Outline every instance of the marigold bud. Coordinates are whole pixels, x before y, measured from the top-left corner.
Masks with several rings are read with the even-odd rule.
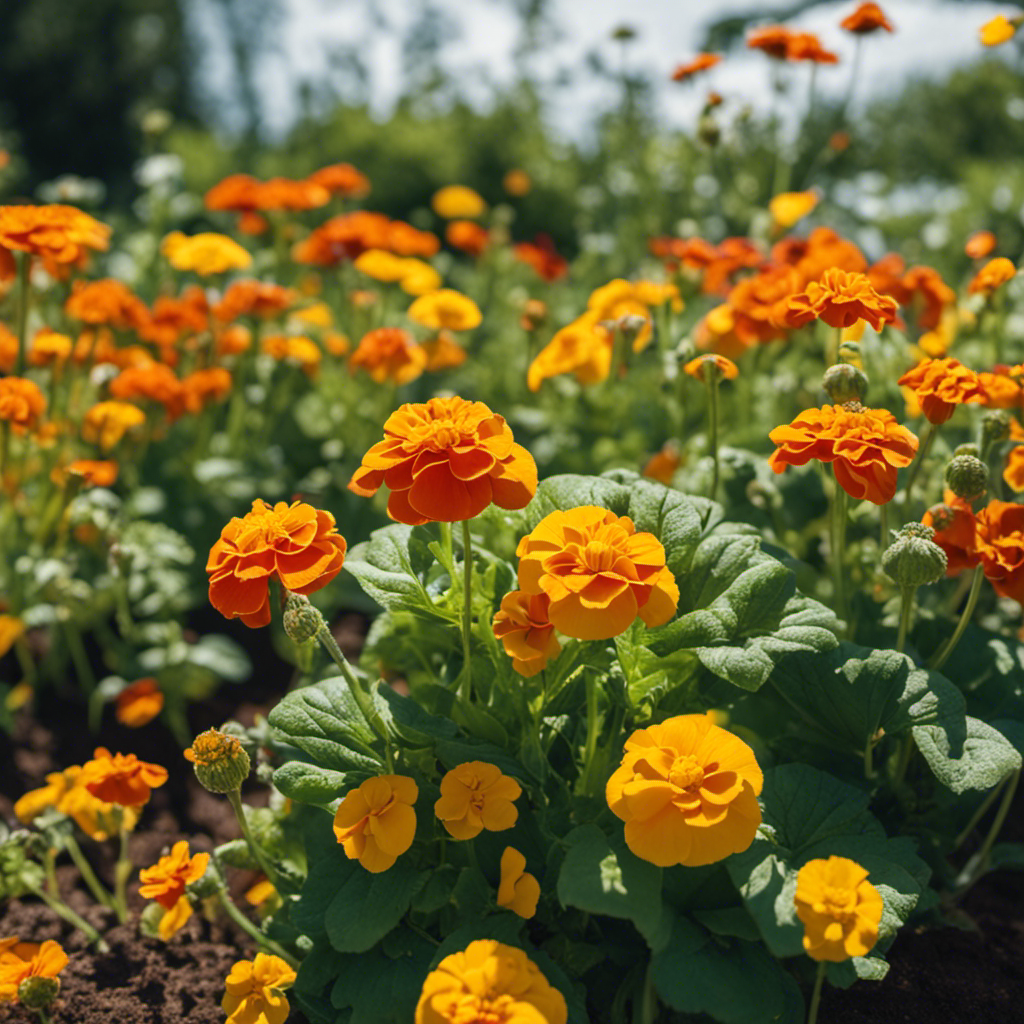
[[[1010,418],[1008,414],[1000,409],[987,413],[982,420],[982,439],[983,447],[987,447],[993,443],[1007,439],[1010,433]]]
[[[832,403],[841,405],[851,401],[862,402],[866,396],[868,385],[868,378],[863,371],[851,363],[838,363],[828,368],[823,376],[822,386]]]
[[[709,113],[701,116],[698,123],[697,134],[700,141],[710,148],[716,147],[719,143],[721,139],[721,128],[715,119]]]
[[[249,757],[238,739],[211,728],[196,737],[191,748],[185,750],[184,755],[193,765],[197,779],[204,788],[213,793],[227,793],[237,791],[249,774],[251,766]]]
[[[60,989],[60,980],[56,977],[39,975],[28,977],[21,981],[17,989],[18,1001],[28,1009],[38,1011],[47,1009],[57,997]]]
[[[964,443],[956,447],[953,452],[953,456],[960,456],[969,455],[980,459],[980,450],[979,446],[973,443]]]
[[[312,605],[307,597],[294,593],[289,593],[282,616],[283,625],[286,633],[296,644],[303,644],[312,641],[325,626],[323,617],[319,610]]]
[[[933,528],[922,523],[909,523],[897,531],[892,531],[893,541],[882,556],[882,568],[890,578],[905,590],[936,582],[944,576],[947,568],[947,555],[932,539],[935,532]]]
[[[965,454],[955,456],[948,465],[945,472],[946,483],[956,496],[968,501],[971,501],[983,495],[987,489],[988,481],[988,469],[982,461],[973,455]]]

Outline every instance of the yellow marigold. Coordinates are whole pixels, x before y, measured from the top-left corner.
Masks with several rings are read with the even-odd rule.
[[[610,372],[614,340],[611,332],[591,317],[581,317],[557,332],[551,340],[539,353],[529,367],[527,381],[529,389],[533,392],[537,392],[545,379],[572,372],[580,384],[598,383],[606,379]]]
[[[1021,17],[1009,19],[1003,15],[998,15],[982,25],[979,31],[982,44],[989,47],[997,46],[1007,42],[1014,37],[1023,20]]]
[[[418,787],[412,778],[399,775],[382,775],[367,780],[346,795],[334,815],[333,831],[348,858],[355,859],[370,873],[381,873],[393,866],[398,856],[406,852],[412,844],[416,828],[416,814],[413,806],[418,796]]]
[[[22,823],[28,824],[47,809],[53,808],[74,820],[81,830],[95,840],[102,841],[117,833],[121,816],[128,830],[133,829],[138,817],[137,811],[131,808],[118,808],[93,796],[81,784],[82,770],[81,766],[70,766],[61,772],[51,773],[46,776],[46,785],[23,795],[16,803],[14,808],[15,814]]]
[[[980,269],[969,284],[968,291],[972,294],[979,293],[985,295],[989,295],[1011,279],[1016,275],[1017,269],[1014,263],[1006,257],[998,257],[991,260]]]
[[[594,290],[588,299],[588,314],[594,321],[608,327],[621,326],[626,318],[642,318],[645,322],[633,337],[632,346],[634,352],[642,352],[653,336],[652,308],[669,302],[675,312],[684,308],[676,285],[647,281],[630,282],[624,279],[615,279]]]
[[[283,1024],[288,1016],[290,1007],[284,991],[293,985],[298,975],[281,957],[258,952],[252,961],[242,960],[234,964],[225,982],[226,990],[221,1006],[227,1017],[226,1024]]]
[[[529,193],[532,187],[532,181],[530,175],[525,171],[521,169],[511,169],[503,176],[502,183],[503,188],[508,195],[515,197],[521,197]]]
[[[508,593],[503,597],[499,611],[495,613],[492,625],[496,637],[501,640],[506,653],[513,658],[513,667],[516,672],[527,678],[533,677],[545,668],[548,661],[558,656],[561,650],[555,631],[548,618],[549,600],[546,594],[528,595],[519,590]]]
[[[25,632],[25,624],[20,618],[7,614],[0,614],[0,658],[12,648],[14,644]]]
[[[426,978],[415,1011],[414,1024],[473,1024],[480,1021],[489,1024],[567,1024],[568,1008],[564,998],[522,950],[488,939],[472,941],[465,950],[445,957]]]
[[[310,376],[314,376],[321,365],[323,354],[317,343],[307,336],[274,334],[264,336],[261,342],[261,351],[277,360],[294,364]]]
[[[46,774],[46,786],[27,792],[15,802],[13,810],[16,817],[23,824],[29,824],[46,810],[57,807],[61,800],[74,784],[79,768]]]
[[[408,272],[407,260],[388,251],[380,249],[369,249],[358,256],[354,262],[355,268],[375,280],[385,283],[399,283]]]
[[[41,944],[22,942],[15,937],[0,940],[0,1004],[18,1002],[18,991],[22,982],[34,977],[55,978],[69,963],[68,956],[56,941],[48,940]]]
[[[176,231],[166,236],[161,246],[161,251],[175,269],[183,271],[192,271],[202,276],[225,273],[232,270],[244,270],[251,266],[252,260],[249,252],[232,239],[219,233],[205,232],[189,237],[180,232]]]
[[[869,871],[845,857],[831,856],[827,859],[810,860],[799,871],[795,896],[796,912],[805,928],[803,946],[808,956],[818,961],[840,962],[855,956],[865,956],[878,940],[878,928],[883,912],[883,901],[877,889],[868,881]]]
[[[535,876],[525,871],[526,859],[519,851],[507,846],[502,855],[500,865],[500,882],[496,901],[499,906],[509,909],[524,919],[529,919],[535,915],[540,894],[540,886]]]
[[[43,328],[34,335],[28,350],[28,361],[31,366],[40,367],[62,366],[72,354],[73,343],[70,337],[47,328]]]
[[[702,714],[692,714],[673,717],[659,724],[635,731],[626,742],[622,763],[607,782],[606,797],[610,809],[625,822],[625,839],[630,850],[638,857],[662,867],[679,864],[694,867],[718,862],[751,846],[762,818],[757,799],[763,785],[763,775],[749,746]]]
[[[437,215],[447,220],[458,219],[478,219],[486,213],[487,205],[481,196],[469,187],[462,185],[450,185],[437,190],[432,199],[432,206]]]
[[[277,895],[277,891],[273,884],[264,875],[244,893],[244,898],[248,904],[254,907],[259,907],[269,900],[276,899]]]
[[[769,210],[776,225],[781,228],[788,229],[813,211],[817,205],[820,198],[817,192],[813,191],[787,192],[776,195],[769,202]]]
[[[425,340],[421,346],[427,356],[426,371],[435,372],[457,367],[463,364],[468,359],[468,352],[455,339],[449,331],[442,329],[434,336]]]
[[[414,296],[422,296],[440,289],[442,282],[442,278],[435,268],[429,264],[413,257],[406,257],[405,262],[405,272],[399,281],[399,287],[407,294]]]
[[[986,396],[984,386],[976,373],[952,358],[924,360],[900,377],[897,384],[912,388],[927,419],[934,424],[944,423],[951,417],[957,405],[968,403],[984,403]]]
[[[115,702],[115,714],[119,723],[131,728],[139,728],[153,720],[160,712],[164,705],[164,697],[155,678],[147,677],[134,682],[121,691]]]
[[[435,814],[452,837],[459,840],[472,839],[485,829],[489,831],[503,831],[514,826],[518,818],[518,810],[513,803],[522,793],[520,785],[494,765],[483,761],[474,761],[461,764],[446,773],[440,784],[440,797],[434,805]]]
[[[664,546],[652,533],[637,533],[632,520],[596,506],[583,506],[566,511],[554,511],[539,522],[532,532],[521,539],[516,552],[520,560],[518,572],[520,588],[529,595],[546,594],[550,600],[549,611],[550,622],[560,633],[580,639],[607,639],[621,634],[639,616],[649,628],[666,623],[675,613],[680,591],[670,570],[666,567]]]
[[[139,894],[145,899],[152,899],[166,910],[171,910],[185,894],[187,885],[200,879],[206,872],[210,858],[209,853],[199,853],[190,857],[188,841],[182,840],[174,844],[170,853],[160,858],[156,864],[139,872],[140,887]]]
[[[472,329],[478,326],[482,320],[481,311],[474,301],[452,289],[440,289],[421,296],[415,300],[409,308],[407,314],[413,322],[430,328],[456,331]]]
[[[85,441],[96,444],[105,452],[116,446],[129,431],[133,431],[145,423],[145,414],[136,406],[126,402],[116,401],[104,401],[93,406],[86,412],[82,425],[82,436]]]

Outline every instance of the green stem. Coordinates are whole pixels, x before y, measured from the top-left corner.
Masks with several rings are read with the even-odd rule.
[[[972,816],[968,823],[956,838],[953,845],[953,851],[957,850],[967,839],[974,830],[1003,790],[1006,778],[994,787]]]
[[[119,852],[117,861],[115,865],[115,882],[113,902],[120,923],[125,923],[128,917],[127,896],[127,883],[132,870],[132,865],[128,855],[128,843],[129,831],[122,821],[119,833]]]
[[[903,587],[901,591],[901,606],[897,637],[896,650],[902,654],[904,650],[909,627],[912,620],[916,591],[917,587]]]
[[[68,836],[65,841],[66,848],[72,860],[78,869],[83,880],[95,899],[101,904],[111,909],[116,909],[112,896],[99,881],[87,859],[73,836]]]
[[[472,544],[469,521],[463,519],[462,524],[463,556],[463,597],[462,620],[463,670],[463,698],[467,704],[472,698],[472,677],[470,641],[472,626]]]
[[[46,1009],[42,1008],[37,1008],[36,1011],[40,1024],[53,1024],[53,1020]]]
[[[825,961],[819,961],[809,1010],[806,1024],[816,1024],[821,998],[826,966]]]
[[[719,405],[718,401],[719,371],[710,360],[704,367],[704,376],[708,391],[708,427],[709,449],[712,457],[713,467],[712,483],[709,496],[712,501],[716,500],[719,478],[718,433]]]
[[[847,494],[836,479],[834,479],[832,510],[832,563],[834,586],[835,612],[839,618],[849,625],[849,617],[847,609],[844,568],[847,507]]]
[[[1021,774],[1021,769],[1017,769],[1010,777],[1005,789],[1002,800],[981,848],[975,858],[976,866],[965,889],[974,884],[984,871],[993,847],[1009,813]]]
[[[263,872],[279,892],[286,891],[282,885],[279,874],[272,863],[263,850],[255,840],[250,829],[240,795],[240,789],[236,789],[225,794],[233,810],[249,849]]]
[[[980,593],[984,578],[983,567],[979,564],[975,569],[966,605],[961,615],[953,634],[934,656],[928,666],[932,670],[936,671],[942,667],[954,650],[966,629],[973,615]]]
[[[50,849],[46,851],[43,862],[45,874],[45,882],[46,890],[56,898],[59,898],[59,887],[57,881],[55,868],[56,856],[56,850]]]
[[[912,490],[938,430],[938,425],[930,422],[928,432],[919,450],[917,458],[911,467],[905,490],[903,509],[903,517],[906,521],[910,519],[909,511],[910,507]]]
[[[591,672],[587,672],[585,679],[587,734],[583,756],[583,767],[580,775],[579,786],[581,794],[585,795],[589,793],[595,758],[599,728],[598,699],[598,689],[596,676]]]
[[[879,505],[880,521],[880,533],[879,540],[880,554],[885,552],[889,544],[890,539],[889,532],[889,525],[888,504]]]
[[[863,759],[864,773],[865,780],[871,780],[875,778],[875,772],[873,767],[872,758],[873,746],[872,737],[866,737]]]
[[[31,297],[30,293],[31,255],[27,253],[20,253],[18,257],[18,300],[16,330],[18,345],[15,373],[16,376],[23,376],[25,371],[27,340],[28,309]]]
[[[635,1024],[654,1024],[657,1016],[658,1000],[653,981],[652,965],[649,963],[645,972],[640,993],[640,997],[634,1010],[633,1019]]]
[[[98,951],[102,953],[109,953],[109,947],[97,931],[87,922],[69,907],[42,889],[32,889],[33,894],[38,896],[52,910],[64,920],[82,932],[90,942],[96,945]]]
[[[69,620],[64,623],[64,630],[68,648],[79,684],[90,694],[96,689],[97,683],[93,672],[79,631],[76,624]]]

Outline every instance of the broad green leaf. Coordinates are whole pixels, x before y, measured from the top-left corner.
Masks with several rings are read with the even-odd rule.
[[[952,749],[948,733],[940,725],[922,725],[913,727],[914,740],[936,777],[957,795],[967,790],[987,790],[999,783],[1007,774],[1021,767],[1022,759],[1020,754],[1002,733],[981,720],[968,716],[966,720],[966,737],[959,755]]]
[[[375,530],[369,540],[354,546],[345,561],[345,569],[355,577],[366,594],[383,607],[389,609],[411,609],[433,616],[444,616],[435,607],[434,601],[427,589],[428,574],[434,561],[428,547],[434,538],[427,528],[394,524]]]
[[[342,771],[353,768],[379,772],[382,763],[372,746],[375,736],[356,704],[346,681],[340,677],[333,677],[319,683],[287,694],[269,714],[268,720],[276,738],[291,744],[307,753],[318,765]]]
[[[870,871],[869,879],[879,890],[885,905],[879,931],[879,947],[884,948],[913,909],[930,873],[926,864],[917,857],[912,841],[905,838],[889,839],[878,820],[867,810],[869,795],[807,765],[793,764],[767,770],[762,798],[764,826],[749,849],[726,860],[726,866],[771,953],[779,957],[801,954],[803,929],[795,915],[794,896],[799,869],[810,860],[837,855],[854,860]]]
[[[597,825],[588,824],[577,827],[565,837],[568,848],[558,877],[557,894],[563,906],[576,908],[592,913],[631,920],[643,936],[649,940],[657,936],[664,911],[661,896],[662,870],[636,857],[621,843],[614,845]]]
[[[323,937],[314,941],[312,949],[303,958],[294,985],[288,995],[294,995],[300,1007],[313,1024],[336,1024],[339,1015],[330,1000],[331,990],[338,975],[339,955]]]
[[[431,714],[422,708],[415,700],[401,695],[390,686],[381,686],[377,691],[387,706],[391,725],[397,735],[405,742],[414,746],[426,746],[438,739],[451,739],[457,735],[458,729],[455,723],[449,719]]]
[[[274,771],[273,785],[285,796],[300,803],[316,805],[325,805],[338,798],[346,787],[346,774],[344,773],[299,761],[289,761]]]

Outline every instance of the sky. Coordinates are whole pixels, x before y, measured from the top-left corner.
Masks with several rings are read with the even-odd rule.
[[[609,39],[612,29],[626,22],[638,31],[628,58],[634,66],[647,68],[658,83],[657,104],[667,124],[691,125],[709,87],[731,98],[761,108],[768,100],[766,61],[761,53],[738,51],[698,82],[683,86],[669,81],[672,68],[695,55],[707,22],[759,5],[786,8],[789,0],[554,0],[554,19],[560,30],[552,46],[530,64],[535,74],[552,82],[566,69],[580,70],[588,53],[597,50],[610,62],[618,62],[618,46]],[[418,5],[406,0],[284,0],[285,16],[273,32],[272,49],[263,59],[265,128],[275,135],[287,129],[296,115],[297,82],[304,76],[312,80],[330,75],[330,52],[338,46],[358,46],[370,71],[370,102],[382,116],[400,93],[403,74],[400,40]],[[886,0],[882,5],[897,29],[892,36],[879,32],[864,40],[857,100],[898,90],[909,78],[935,76],[983,56],[977,28],[996,13],[1015,14],[1020,8],[1000,3],[935,0]],[[472,96],[484,103],[492,88],[511,81],[516,73],[513,58],[518,23],[508,4],[497,0],[434,0],[458,28],[442,51],[442,62]],[[841,65],[820,68],[817,87],[826,93],[844,94],[848,87],[854,40],[837,23],[856,6],[856,0],[821,5],[789,23],[791,27],[817,33],[825,46],[841,55]],[[552,120],[558,128],[574,136],[612,101],[611,88],[593,75],[575,74],[569,88],[553,91]],[[218,52],[216,20],[210,0],[204,13],[201,0],[197,22],[213,54],[206,67],[212,93],[230,92],[231,61]]]

